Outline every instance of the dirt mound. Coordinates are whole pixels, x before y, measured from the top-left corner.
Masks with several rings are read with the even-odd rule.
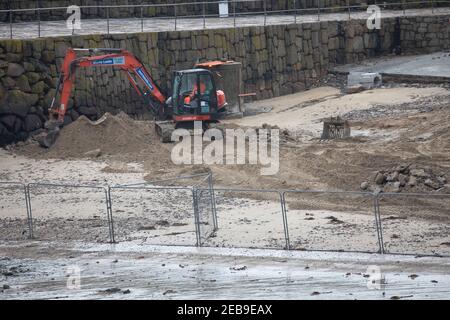
[[[120,113],[116,116],[106,112],[98,121],[92,122],[86,117],[82,116],[74,122],[62,129],[59,137],[55,143],[47,153],[48,156],[63,157],[75,157],[107,155],[113,155],[125,153],[135,153],[142,149],[143,144],[159,144],[158,138],[152,130],[148,130],[130,118],[124,113]]]

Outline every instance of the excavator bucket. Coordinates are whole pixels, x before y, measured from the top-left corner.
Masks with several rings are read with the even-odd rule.
[[[45,128],[47,131],[36,137],[35,138],[41,147],[48,148],[49,148],[54,144],[58,137],[60,132],[60,122],[56,120],[50,120],[45,123]]]
[[[335,139],[344,139],[350,137],[350,131],[351,133],[349,122],[339,117],[330,117],[332,118],[325,119],[323,123],[323,132],[321,138],[322,140]]]

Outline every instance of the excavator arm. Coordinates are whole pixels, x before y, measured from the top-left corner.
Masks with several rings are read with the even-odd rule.
[[[100,67],[115,67],[125,72],[131,84],[136,91],[148,104],[151,112],[157,117],[164,113],[164,107],[166,99],[142,63],[132,54],[126,50],[116,49],[78,49],[68,48],[62,67],[55,95],[53,99],[49,110],[50,114],[50,119],[62,123],[66,114],[71,93],[74,85],[76,72],[77,68]],[[102,52],[107,54],[102,55],[78,57],[76,52],[86,52],[93,53]],[[55,106],[57,95],[61,92],[60,102],[59,106]]]

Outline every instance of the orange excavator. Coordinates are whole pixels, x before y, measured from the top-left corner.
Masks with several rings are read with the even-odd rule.
[[[195,121],[202,121],[204,131],[221,120],[226,112],[226,99],[223,91],[217,90],[213,75],[209,70],[198,68],[179,71],[175,71],[172,83],[172,94],[167,98],[153,80],[150,74],[142,63],[130,52],[120,49],[80,49],[68,48],[61,70],[55,94],[49,109],[49,119],[46,123],[47,134],[37,140],[41,146],[48,148],[55,142],[59,134],[59,129],[62,125],[68,108],[69,100],[74,85],[77,68],[100,67],[113,67],[125,72],[132,86],[145,102],[155,119],[155,129],[163,143],[171,142],[171,136],[173,131],[178,128],[191,129]],[[85,56],[78,57],[79,52],[85,53]],[[59,104],[55,103],[60,94]]]

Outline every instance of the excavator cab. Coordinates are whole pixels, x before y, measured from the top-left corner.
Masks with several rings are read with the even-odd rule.
[[[176,71],[174,73],[172,87],[172,94],[166,103],[171,112],[172,121],[156,121],[155,128],[160,138],[163,143],[171,142],[171,135],[174,130],[179,128],[192,129],[196,121],[202,122],[203,130],[213,127],[217,127],[218,121],[224,117],[226,113],[226,99],[223,90],[217,90],[213,75],[209,70],[203,69],[188,69],[190,70]]]
[[[207,115],[211,117],[206,120],[218,120],[221,116],[220,112],[225,110],[225,97],[222,91],[217,91],[213,75],[209,70],[201,69],[189,69],[191,70],[176,71],[174,73],[172,89],[172,111],[174,115],[179,117],[178,121],[182,121],[183,117],[188,116],[196,116]],[[198,120],[202,120],[200,117]]]

